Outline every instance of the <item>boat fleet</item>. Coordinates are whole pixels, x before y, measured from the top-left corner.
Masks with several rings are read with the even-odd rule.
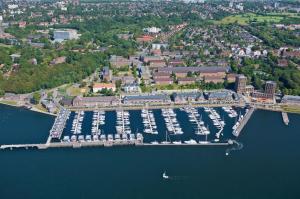
[[[60,138],[63,132],[66,122],[69,118],[71,112],[68,110],[64,108],[60,108],[62,109],[60,110],[50,131],[50,134],[51,138]]]
[[[132,133],[130,125],[130,115],[128,111],[120,110],[116,111],[116,134],[104,134],[102,126],[106,123],[105,111],[95,110],[93,112],[91,124],[90,134],[82,133],[82,124],[84,119],[85,113],[84,111],[76,111],[72,120],[71,135],[65,135],[61,141],[64,142],[82,142],[105,141],[129,141],[137,139],[137,134]],[[170,108],[160,109],[167,129],[166,134],[166,139],[159,142],[155,141],[151,142],[151,144],[197,144],[198,141],[192,139],[184,141],[178,140],[171,141],[170,136],[173,135],[182,135],[183,131],[178,121],[176,112]],[[193,126],[196,135],[206,136],[205,141],[199,141],[198,143],[207,142],[207,137],[211,132],[208,126],[204,121],[198,109],[190,106],[179,109],[187,113],[189,121]],[[153,111],[148,109],[142,109],[141,112],[142,121],[144,129],[143,133],[147,134],[156,135],[158,134],[158,129]],[[213,108],[204,107],[204,111],[212,121],[212,123],[218,131],[215,135],[217,137],[214,141],[218,142],[226,122],[221,117],[219,113]],[[56,119],[51,135],[60,139],[59,131],[63,131],[67,119],[69,118],[70,112],[66,110],[63,110]],[[236,111],[230,107],[221,107],[227,113],[230,118],[237,117]],[[235,125],[232,128],[234,134],[244,116],[240,115],[236,121]]]
[[[162,109],[162,115],[164,118],[167,129],[170,134],[179,135],[183,134],[183,132],[176,117],[176,114],[173,109]]]
[[[238,131],[237,133],[238,128],[241,124],[243,119],[244,119],[244,116],[240,114],[239,117],[232,128],[233,132],[232,133],[233,135],[238,136]],[[249,111],[249,109],[246,109],[245,112],[245,116]]]
[[[184,111],[188,114],[189,120],[195,127],[195,130],[197,135],[208,135],[210,134],[210,130],[209,130],[208,126],[205,126],[204,121],[203,122],[202,117],[197,110],[193,107],[186,107],[185,106]]]
[[[227,115],[231,118],[234,118],[238,116],[237,112],[231,107],[222,107],[223,110],[227,113],[229,114]]]
[[[152,110],[143,109],[141,113],[141,114],[143,121],[144,128],[144,132],[148,134],[152,134],[156,135],[158,134],[157,127],[155,120],[154,115]]]
[[[120,110],[122,111],[117,111],[117,123],[116,128],[117,134],[131,134],[130,122],[129,119],[129,112],[127,111]]]

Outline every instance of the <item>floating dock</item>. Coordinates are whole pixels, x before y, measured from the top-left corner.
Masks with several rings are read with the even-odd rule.
[[[282,118],[285,125],[288,125],[289,124],[289,120],[288,115],[286,112],[282,112]]]

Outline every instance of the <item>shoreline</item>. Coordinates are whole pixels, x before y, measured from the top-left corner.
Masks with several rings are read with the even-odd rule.
[[[17,104],[13,104],[7,103],[1,100],[0,99],[0,104],[7,106],[18,108],[23,108],[29,111],[31,111],[44,114],[52,116],[55,116],[56,118],[57,114],[46,112],[38,109],[34,107],[33,107],[30,109],[27,108],[23,105]]]

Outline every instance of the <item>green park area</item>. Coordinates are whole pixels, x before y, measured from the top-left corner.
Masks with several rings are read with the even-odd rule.
[[[236,23],[242,25],[246,25],[252,22],[260,22],[275,23],[279,23],[283,20],[289,18],[296,18],[300,19],[300,16],[294,13],[271,13],[263,14],[245,13],[247,14],[242,14],[229,16],[222,19],[218,21],[215,21],[216,24],[229,24]]]

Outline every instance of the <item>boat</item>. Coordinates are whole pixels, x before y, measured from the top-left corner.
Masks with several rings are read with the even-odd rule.
[[[182,142],[180,141],[174,141],[171,143],[178,145],[182,144]]]
[[[184,141],[185,144],[197,144],[197,142],[195,140],[191,139],[188,141]]]
[[[165,179],[169,179],[169,177],[166,173],[166,170],[163,174],[163,178]]]

